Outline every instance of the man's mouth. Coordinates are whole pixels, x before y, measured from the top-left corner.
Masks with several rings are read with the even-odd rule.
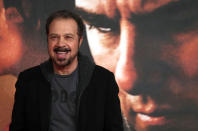
[[[161,115],[158,116],[149,114],[137,113],[137,118],[136,118],[138,122],[139,120],[142,124],[147,125],[163,125],[167,123],[168,121],[165,116]]]
[[[66,56],[71,50],[72,49],[66,48],[55,48],[54,51],[59,59],[64,59]]]
[[[164,125],[172,122],[176,120],[177,118],[178,120],[178,116],[182,117],[180,116],[187,114],[184,111],[184,110],[168,110],[164,109],[166,110],[160,110],[156,111],[156,110],[150,113],[148,113],[138,112],[136,117],[137,121],[138,121],[147,126],[151,126]],[[187,115],[189,115],[188,112]]]
[[[68,48],[63,48],[57,47],[59,48],[55,48],[54,51],[54,52],[59,53],[66,53],[70,51],[72,51]]]

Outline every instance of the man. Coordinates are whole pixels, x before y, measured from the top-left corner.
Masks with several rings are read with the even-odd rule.
[[[21,73],[16,83],[15,103],[13,108],[12,121],[10,125],[10,131],[20,130],[29,131],[91,131],[95,130],[102,131],[122,131],[122,120],[118,94],[118,87],[115,81],[113,74],[103,68],[92,63],[85,56],[81,55],[78,51],[83,39],[83,34],[84,26],[82,20],[76,15],[71,12],[64,10],[53,13],[47,20],[46,29],[48,44],[48,52],[51,59],[38,66],[29,69]]]
[[[13,97],[15,91],[13,87],[19,73],[21,71],[25,69],[36,65],[40,63],[48,58],[45,33],[43,29],[45,25],[45,20],[49,13],[55,10],[66,9],[64,8],[70,9],[74,7],[74,3],[69,0],[65,1],[66,0],[60,0],[54,4],[54,0],[0,0],[0,89],[1,87],[0,98],[0,131],[7,127],[10,122],[11,114],[13,103]]]
[[[198,44],[198,1],[192,0],[75,0],[75,5],[85,22],[89,46],[95,63],[107,68],[114,73],[117,82],[120,89],[120,95],[122,113],[125,119],[125,126],[128,131],[136,130],[137,131],[198,131],[198,99],[197,95],[198,91]]]
[[[9,74],[16,76],[18,75],[20,71],[30,67],[38,64],[47,58],[47,53],[45,41],[46,39],[43,29],[45,25],[45,20],[48,14],[56,10],[65,9],[72,9],[74,6],[73,2],[69,0],[69,3],[63,0],[59,0],[55,5],[53,0],[33,0],[35,1],[29,0],[2,0],[4,4],[4,9],[0,9],[0,38],[1,36],[0,42],[2,43],[0,46],[1,51],[0,62],[0,75]],[[29,60],[31,57],[31,61]]]

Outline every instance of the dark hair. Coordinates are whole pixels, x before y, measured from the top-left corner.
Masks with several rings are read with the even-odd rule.
[[[58,11],[57,11],[53,13],[47,18],[46,25],[46,33],[48,36],[49,30],[49,26],[54,19],[61,18],[66,19],[71,18],[76,21],[76,22],[78,26],[78,34],[80,39],[83,35],[84,29],[84,25],[82,19],[76,14],[67,10],[60,10]]]

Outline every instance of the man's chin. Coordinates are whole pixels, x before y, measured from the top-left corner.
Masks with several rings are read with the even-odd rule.
[[[55,60],[54,63],[59,67],[63,67],[67,66],[71,64],[71,60],[67,60],[65,59],[63,60]]]
[[[136,127],[135,131],[196,131],[198,130],[193,130],[185,128],[176,127],[175,125],[175,127],[171,126],[171,127],[167,125],[165,126],[161,126],[157,125],[159,126],[155,126],[143,127]]]

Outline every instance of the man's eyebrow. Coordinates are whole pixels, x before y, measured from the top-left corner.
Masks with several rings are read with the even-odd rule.
[[[74,34],[70,33],[66,33],[62,36],[74,36]],[[48,35],[50,36],[60,36],[60,35],[55,33],[51,33],[51,34]]]
[[[136,18],[144,16],[144,17],[147,16],[159,16],[163,17],[168,15],[169,16],[174,15],[176,13],[184,13],[187,12],[192,14],[188,14],[186,13],[186,15],[192,16],[193,14],[197,14],[198,8],[198,1],[192,0],[179,0],[181,1],[176,1],[169,3],[168,4],[158,8],[151,12],[146,13],[142,14],[132,14],[132,17],[131,18],[135,17]]]
[[[75,35],[71,33],[67,33],[63,35],[66,36],[70,36],[74,37]]]
[[[198,22],[198,1],[194,0],[181,0],[179,1],[172,2],[153,11],[153,12],[142,14],[137,15],[135,14],[133,15],[132,13],[132,16],[130,20],[131,21],[134,23],[143,23],[145,27],[149,25],[150,28],[152,24],[154,29],[155,28],[162,27],[166,28],[166,27],[175,29],[178,31],[187,27],[192,26],[197,22]]]
[[[76,9],[76,11],[83,19],[84,20],[89,24],[91,24],[97,27],[101,26],[102,27],[113,27],[117,25],[119,25],[119,20],[118,16],[119,17],[117,14],[114,18],[110,18],[108,17],[104,14],[98,14],[90,12],[88,12],[81,8],[77,7],[76,7],[75,11]]]
[[[57,36],[59,34],[51,33],[49,34],[47,35],[49,36]]]

